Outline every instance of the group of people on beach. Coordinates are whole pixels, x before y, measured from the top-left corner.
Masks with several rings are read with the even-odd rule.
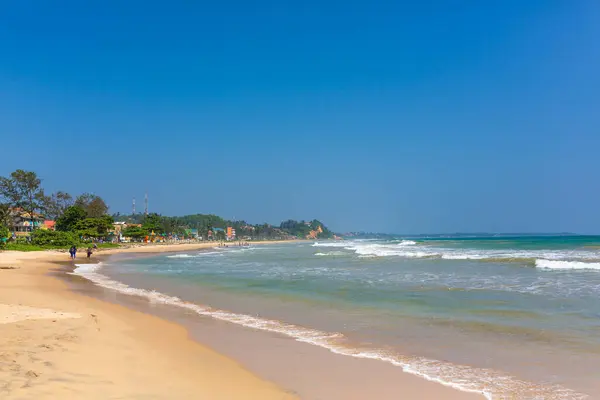
[[[74,244],[69,250],[69,252],[71,259],[75,259],[76,257],[77,252],[77,248]],[[93,252],[92,247],[88,247],[86,251],[87,257],[88,259],[92,257],[91,256]],[[98,245],[94,244],[94,249],[97,249],[97,246]]]

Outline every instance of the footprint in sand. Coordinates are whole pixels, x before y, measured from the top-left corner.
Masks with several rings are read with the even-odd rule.
[[[5,324],[18,322],[27,320],[50,319],[55,320],[62,319],[81,318],[81,315],[76,313],[71,313],[56,311],[49,309],[31,307],[11,304],[0,304],[0,324]]]

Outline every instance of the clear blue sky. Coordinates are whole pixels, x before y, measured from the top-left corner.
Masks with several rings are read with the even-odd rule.
[[[48,191],[94,192],[106,198],[112,211],[128,212],[134,195],[140,208],[145,190],[150,195],[150,210],[168,215],[203,212],[256,222],[320,218],[336,231],[361,230],[396,232],[514,231],[551,231],[600,232],[600,2],[595,0],[461,1],[226,1],[22,1],[4,2],[0,16],[0,176],[20,167],[39,172]]]

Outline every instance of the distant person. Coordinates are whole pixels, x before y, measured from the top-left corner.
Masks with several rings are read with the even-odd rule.
[[[97,250],[98,247],[96,243],[93,244],[93,249],[96,250]]]
[[[71,259],[74,259],[75,257],[75,252],[74,248],[76,247],[72,246],[71,247],[69,250],[69,252]]]
[[[74,259],[76,258],[77,248],[76,246],[73,246],[73,259]]]
[[[89,259],[91,257],[92,253],[93,252],[91,247],[88,247],[87,252],[87,258]]]

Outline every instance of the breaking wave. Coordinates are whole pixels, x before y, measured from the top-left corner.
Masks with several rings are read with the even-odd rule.
[[[99,286],[125,294],[146,298],[150,303],[170,305],[186,309],[201,315],[259,330],[273,332],[290,337],[298,341],[318,346],[337,354],[360,358],[378,360],[400,367],[403,371],[465,392],[478,393],[489,399],[523,398],[555,400],[564,399],[576,400],[588,398],[587,396],[557,385],[539,385],[521,380],[492,370],[478,368],[425,358],[400,355],[387,350],[362,346],[350,346],[346,337],[340,332],[327,332],[270,319],[227,311],[187,302],[179,298],[156,291],[136,288],[110,278],[100,273],[103,263],[97,264],[76,264],[76,268],[72,274],[86,278]]]
[[[196,256],[188,254],[176,254],[174,255],[170,255],[166,257],[168,258],[192,258],[196,257]]]
[[[326,253],[321,252],[315,253],[315,256],[345,256],[349,254],[349,253],[341,251],[333,251],[329,252],[324,252]]]
[[[219,255],[223,254],[223,252],[217,251],[203,251],[205,252],[201,252],[194,254],[177,254],[165,256],[168,258],[184,258],[182,259],[189,258],[196,258],[209,255]]]
[[[577,261],[570,261],[552,260],[538,259],[535,263],[536,267],[543,269],[554,270],[600,270],[600,263],[585,262]]]
[[[409,240],[398,242],[379,243],[354,241],[342,242],[318,242],[313,244],[314,247],[333,248],[340,248],[352,252],[361,258],[386,257],[394,257],[415,259],[472,260],[486,262],[519,263],[546,269],[589,269],[595,269],[600,270],[600,253],[592,250],[510,250],[488,249],[474,249],[443,247],[425,245]]]

